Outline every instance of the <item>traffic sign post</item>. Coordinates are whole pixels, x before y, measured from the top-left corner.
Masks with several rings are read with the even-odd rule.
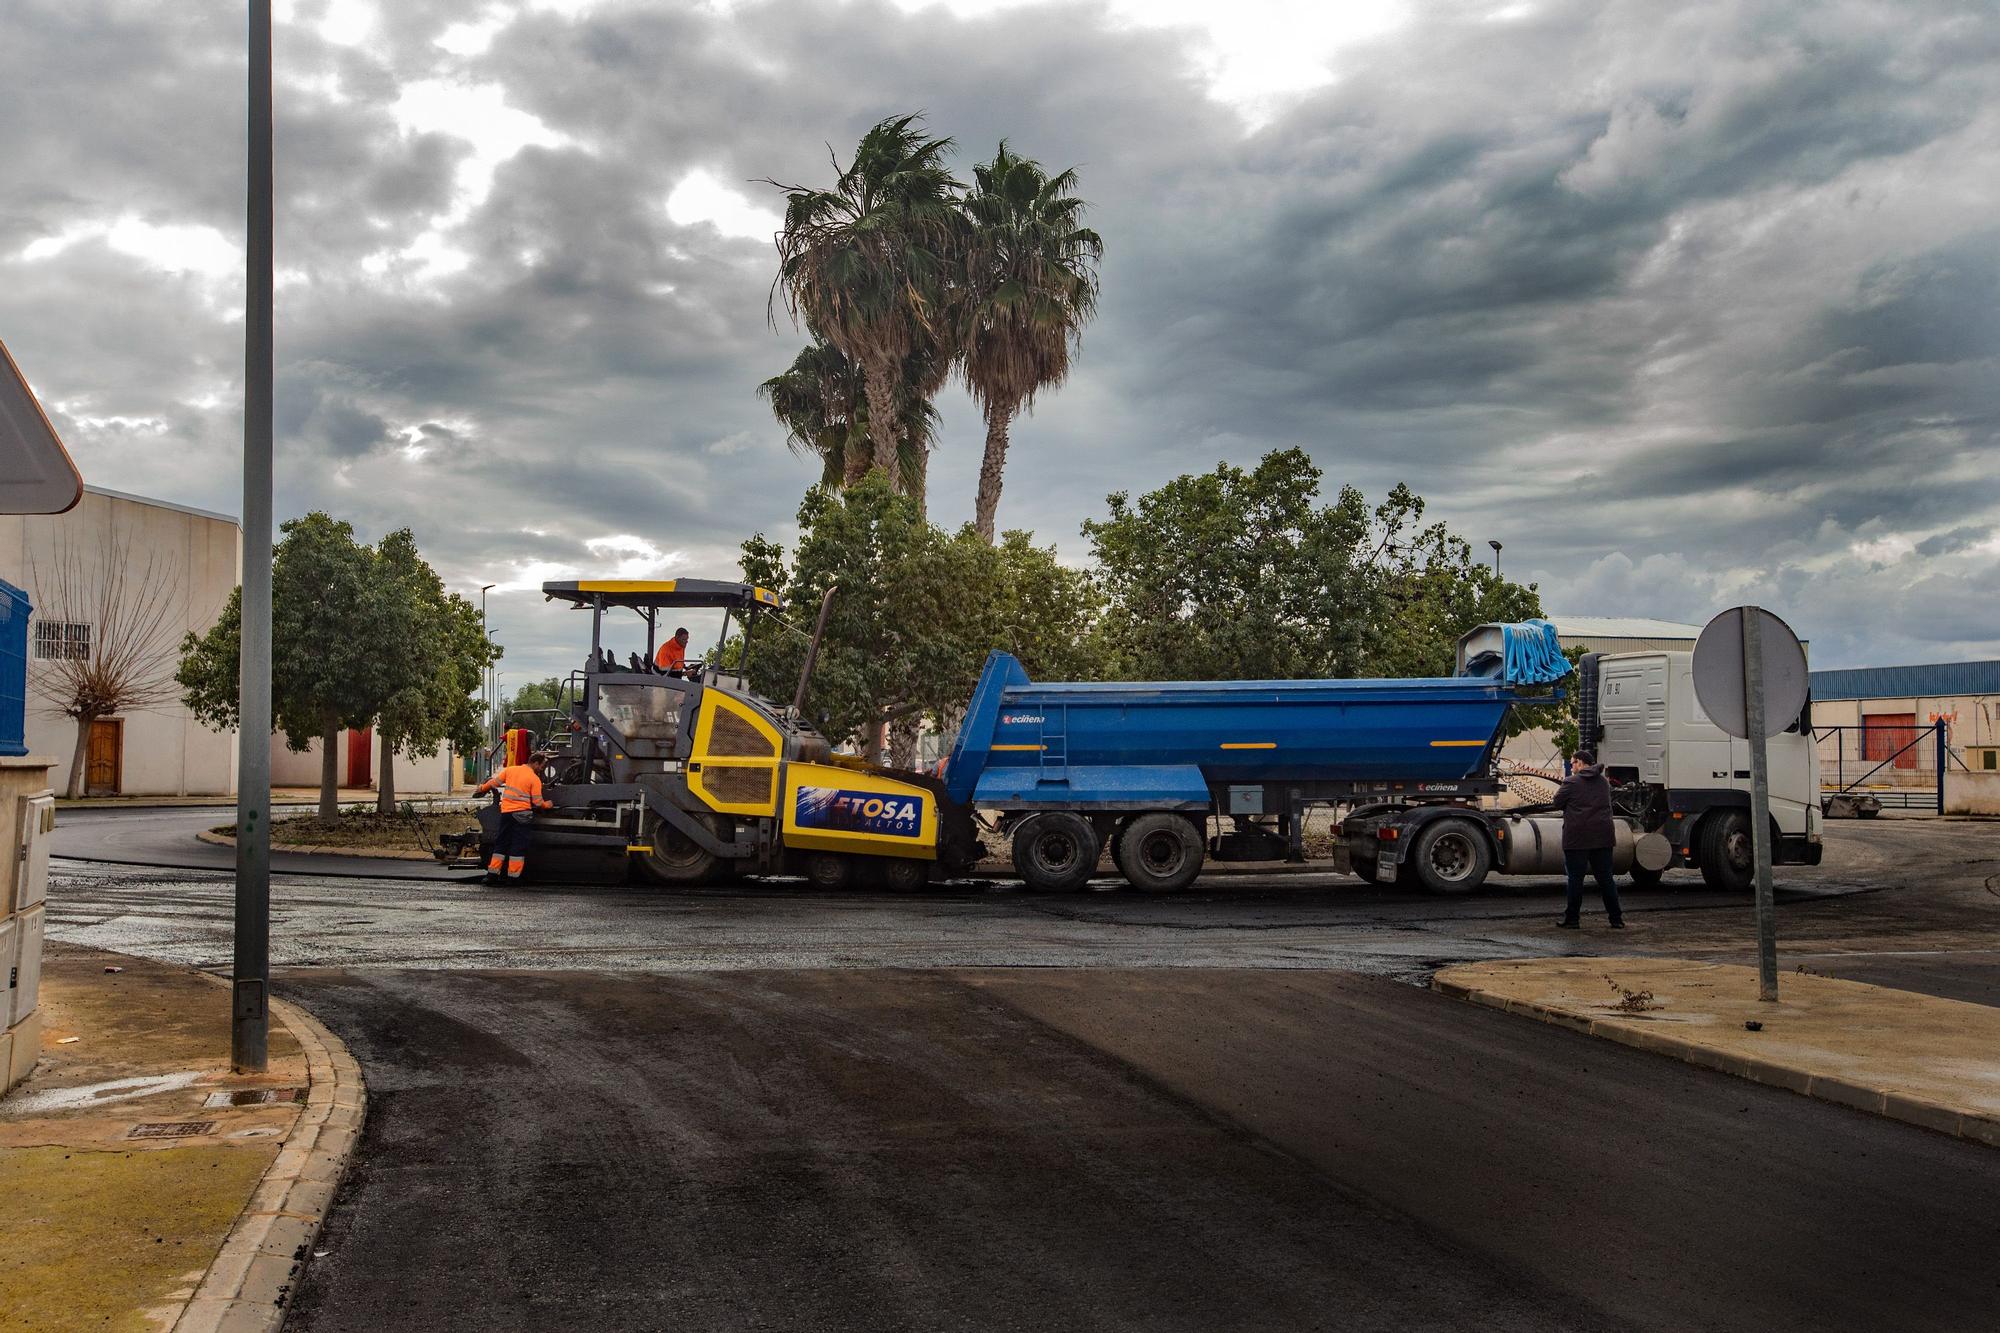
[[[1808,684],[1803,647],[1783,620],[1761,608],[1745,606],[1718,614],[1704,629],[1694,651],[1694,684],[1702,707],[1724,732],[1747,740],[1751,780],[1750,829],[1754,869],[1759,968],[1759,999],[1775,1001],[1778,997],[1767,748],[1767,737],[1785,730],[1805,706]]]

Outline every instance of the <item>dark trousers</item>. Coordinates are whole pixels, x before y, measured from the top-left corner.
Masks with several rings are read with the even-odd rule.
[[[526,812],[502,813],[491,854],[507,858],[525,858],[531,840],[530,815]]]
[[[1623,918],[1614,878],[1612,847],[1584,849],[1565,849],[1563,853],[1567,885],[1566,920],[1574,921],[1579,918],[1582,903],[1585,871],[1593,872],[1599,885],[1607,918],[1615,922]]]

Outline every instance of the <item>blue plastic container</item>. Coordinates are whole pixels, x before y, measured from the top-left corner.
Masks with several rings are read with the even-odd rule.
[[[26,755],[25,728],[28,624],[31,608],[28,594],[0,579],[0,756]]]

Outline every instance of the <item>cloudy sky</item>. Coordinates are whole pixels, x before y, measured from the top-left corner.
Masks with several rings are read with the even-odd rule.
[[[792,457],[753,390],[803,343],[766,319],[776,195],[756,178],[819,182],[875,119],[918,109],[971,160],[1001,139],[1053,166],[1077,165],[1106,247],[1102,304],[1072,381],[1017,427],[1000,519],[1083,559],[1077,528],[1107,493],[1295,444],[1373,496],[1406,479],[1477,546],[1499,538],[1508,574],[1539,579],[1551,611],[1693,620],[1751,599],[1785,613],[1826,666],[2000,655],[2000,29],[1988,4],[1575,2],[823,0],[279,0],[278,514],[327,507],[372,537],[404,524],[460,590],[490,582],[509,683],[571,665],[570,625],[532,591],[545,577],[682,573],[726,577],[748,532],[782,533],[816,469]],[[0,26],[0,329],[92,483],[235,513],[240,505],[242,6],[213,0],[7,0]],[[971,402],[952,388],[931,486],[935,519],[969,520],[981,433]]]

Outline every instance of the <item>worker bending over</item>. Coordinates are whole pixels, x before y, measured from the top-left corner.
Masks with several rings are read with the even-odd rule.
[[[655,657],[655,665],[659,671],[676,676],[684,675],[686,663],[686,650],[691,635],[686,627],[676,628],[675,634],[660,646]]]
[[[530,840],[529,824],[535,808],[552,808],[553,803],[544,799],[540,775],[532,764],[515,764],[503,768],[475,790],[475,796],[498,790],[501,815],[487,869],[486,883],[497,884],[506,881],[519,881],[525,872],[525,852]]]

